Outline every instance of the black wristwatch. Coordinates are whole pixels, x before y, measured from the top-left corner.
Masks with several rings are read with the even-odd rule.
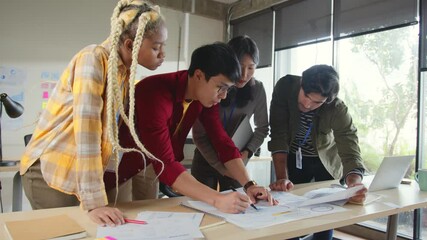
[[[258,185],[257,184],[254,180],[251,180],[247,182],[243,187],[245,193],[246,193],[248,188],[254,185]]]

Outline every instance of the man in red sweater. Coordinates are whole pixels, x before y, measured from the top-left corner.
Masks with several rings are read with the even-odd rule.
[[[266,200],[271,204],[277,203],[265,188],[257,185],[254,181],[250,179],[244,165],[239,151],[224,130],[219,117],[218,103],[227,96],[227,92],[240,78],[240,65],[232,49],[223,43],[215,43],[200,47],[193,52],[190,66],[188,70],[152,76],[145,78],[136,85],[135,94],[135,102],[136,128],[139,138],[147,150],[160,160],[147,159],[146,164],[153,164],[154,170],[159,176],[160,181],[170,186],[181,194],[206,202],[224,212],[233,213],[243,212],[253,202],[260,200]],[[243,186],[247,195],[236,192],[221,194],[200,183],[186,171],[180,162],[184,158],[183,147],[189,131],[198,117],[203,124],[212,143],[218,153],[218,156],[235,179]],[[118,179],[119,184],[126,181],[145,168],[144,161],[138,152],[124,153],[119,166]],[[133,148],[137,148],[131,137],[128,128],[123,123],[119,135],[121,146]],[[115,173],[106,172],[104,179],[107,189],[115,188]]]

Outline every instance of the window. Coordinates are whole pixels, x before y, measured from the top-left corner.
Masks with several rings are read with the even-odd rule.
[[[421,100],[420,109],[420,130],[419,149],[421,149],[419,158],[420,160],[420,164],[419,168],[427,169],[427,151],[426,153],[427,145],[427,72],[423,71],[421,74],[421,89],[420,102]],[[422,238],[427,238],[427,208],[423,208],[425,209],[421,209],[421,221],[420,225]]]
[[[276,52],[276,64],[275,62],[276,70],[276,81],[285,75],[290,74],[300,76],[302,75],[302,72],[311,66],[317,64],[332,64],[332,45],[330,41],[326,42],[323,42],[307,45],[302,46],[279,51]]]
[[[417,98],[418,26],[408,26],[391,30],[368,34],[336,41],[336,68],[340,75],[340,90],[339,97],[344,100],[353,118],[354,123],[358,130],[359,142],[362,152],[362,156],[369,172],[375,172],[384,156],[403,155],[415,155],[417,132]],[[398,233],[411,237],[413,229],[413,216],[412,212],[400,214]],[[387,218],[364,222],[375,228],[386,230]],[[415,167],[413,163],[405,177],[413,178]]]
[[[339,96],[348,106],[358,133],[362,156],[370,173],[374,174],[384,156],[403,155],[416,155],[418,129],[421,136],[418,143],[420,167],[427,168],[427,110],[427,78],[425,34],[427,27],[424,23],[420,33],[423,41],[421,47],[422,62],[421,66],[426,72],[421,73],[421,95],[418,102],[418,35],[419,31],[418,18],[419,5],[426,16],[427,6],[424,1],[410,0],[360,0],[356,1],[332,0],[296,0],[284,2],[272,7],[274,11],[274,40],[275,60],[272,71],[274,71],[274,83],[286,74],[301,75],[304,70],[315,64],[327,64],[334,65],[340,75],[340,91]],[[399,216],[398,234],[412,237],[414,215],[412,211]],[[384,231],[386,228],[387,218],[363,223]],[[422,209],[421,214],[421,226],[424,238],[427,238],[427,209]],[[405,176],[413,179],[416,167],[414,162]],[[266,90],[269,98],[274,88],[269,86]],[[420,20],[427,24],[427,16]],[[265,83],[264,77],[258,77]],[[416,109],[419,102],[421,109]],[[421,126],[416,126],[419,120]]]
[[[272,58],[273,30],[273,12],[268,9],[253,15],[231,22],[233,37],[243,35],[247,35],[253,39],[256,42],[259,49],[259,53],[260,57],[258,67],[271,67]]]
[[[262,82],[266,92],[268,114],[269,114],[270,104],[272,95],[271,94],[273,91],[274,85],[273,68],[271,67],[266,67],[262,68],[257,68],[255,72],[254,77],[258,80]],[[271,154],[268,150],[268,146],[267,144],[269,140],[270,142],[270,138],[268,135],[264,140],[263,144],[260,147],[260,156],[270,156]],[[271,183],[269,182],[268,182],[267,186]],[[254,124],[251,125],[254,126]],[[267,179],[270,180],[270,178]]]
[[[418,43],[417,39],[418,29],[417,24],[406,27],[342,39],[335,42],[335,66],[340,75],[340,91],[339,96],[348,106],[358,133],[362,155],[369,172],[374,174],[384,156],[399,155],[414,155],[416,147],[417,115],[417,79]],[[332,45],[329,41],[314,44],[306,45],[276,52],[276,81],[281,77],[287,74],[301,75],[302,71],[315,64],[332,64]],[[399,224],[398,233],[405,236],[411,236],[413,231],[413,212],[408,212],[399,215]],[[363,223],[363,224],[382,231],[386,231],[387,217]],[[413,178],[415,167],[413,163],[406,177]],[[424,221],[421,226],[427,229],[427,217]],[[427,236],[427,230],[424,234]]]

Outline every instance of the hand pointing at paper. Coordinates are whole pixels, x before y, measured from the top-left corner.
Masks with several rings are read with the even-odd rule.
[[[259,200],[265,200],[271,205],[277,205],[278,203],[278,201],[272,197],[271,193],[265,188],[261,186],[256,185],[252,185],[246,189],[246,193],[249,197],[252,202],[252,203],[256,203]]]

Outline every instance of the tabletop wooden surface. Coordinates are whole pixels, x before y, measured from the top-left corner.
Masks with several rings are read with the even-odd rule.
[[[306,234],[345,226],[364,221],[387,216],[419,208],[423,208],[427,207],[427,192],[420,191],[416,183],[412,181],[412,184],[406,185],[400,185],[399,188],[387,190],[379,191],[375,193],[381,195],[382,199],[364,206],[360,205],[348,204],[343,206],[350,211],[326,215],[277,225],[261,229],[253,230],[245,230],[228,223],[201,230],[207,239],[284,239],[299,236]],[[76,207],[68,207],[66,208],[61,208],[32,211],[8,213],[0,214],[0,225],[4,225],[5,221],[30,219],[61,214],[65,213],[74,219],[86,229],[89,235],[88,239],[92,239],[96,237],[96,224],[91,221],[85,212]],[[117,207],[125,213],[126,217],[135,217],[139,212],[148,210],[155,211],[174,209],[183,201],[188,200],[187,196],[167,199],[136,201],[118,204]],[[322,187],[330,186],[331,183],[337,183],[337,181],[329,181],[296,185],[292,193],[300,195],[308,191]],[[4,226],[0,226],[0,239],[7,239],[5,233]]]

